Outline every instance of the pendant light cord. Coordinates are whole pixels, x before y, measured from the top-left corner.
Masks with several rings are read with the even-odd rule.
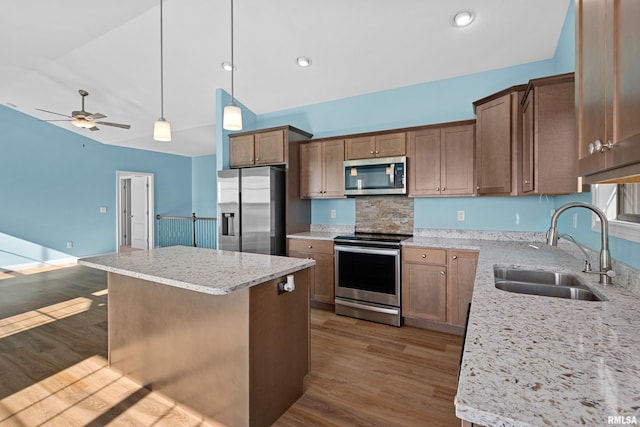
[[[161,66],[160,70],[161,82],[161,120],[164,120],[164,115],[163,106],[164,102],[163,85],[163,78],[164,80],[163,73],[163,2],[164,1],[160,0],[160,58]]]
[[[233,5],[234,1],[231,0],[231,105],[235,105],[234,100],[234,71],[235,67],[234,56],[234,16],[233,12],[234,8]]]

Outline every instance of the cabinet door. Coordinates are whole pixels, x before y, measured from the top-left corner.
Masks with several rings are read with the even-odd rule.
[[[310,257],[316,261],[314,268],[311,292],[311,299],[320,302],[334,304],[335,296],[335,286],[334,257],[333,255],[316,253]]]
[[[411,318],[444,322],[446,321],[446,267],[426,264],[408,263],[403,263],[402,296],[402,306],[403,316]]]
[[[229,141],[230,147],[229,158],[231,167],[237,167],[250,166],[254,164],[254,135],[245,135],[241,136],[231,136]]]
[[[478,255],[478,251],[458,250],[449,250],[449,289],[447,295],[448,314],[447,323],[459,326],[465,326],[468,304],[471,302],[477,267]]]
[[[576,28],[577,36],[576,91],[579,108],[577,116],[580,152],[579,173],[584,174],[592,173],[605,167],[605,155],[598,153],[590,155],[588,151],[588,145],[598,140],[606,142],[606,127],[605,122],[607,101],[606,96],[606,67],[612,63],[608,62],[606,45],[610,40],[607,30],[607,2],[600,0],[576,0]]]
[[[337,140],[333,141],[327,141],[323,142],[323,170],[324,174],[323,181],[324,183],[323,196],[335,198],[344,197],[344,153],[345,149],[344,144],[344,140]]]
[[[441,132],[441,149],[440,162],[441,178],[440,195],[473,195],[475,190],[474,185],[474,131],[475,127],[472,125],[463,125],[465,126],[447,127],[443,128]]]
[[[301,198],[312,198],[321,197],[323,193],[323,173],[322,146],[322,142],[313,142],[300,145],[300,194]]]
[[[267,165],[282,164],[286,162],[285,155],[285,139],[283,130],[278,130],[276,131],[260,133],[255,134],[255,151],[256,155],[255,162],[256,165]]]
[[[375,138],[375,157],[383,157],[406,156],[406,133],[395,133],[393,134],[389,134],[377,135]]]
[[[409,132],[408,143],[408,150],[409,164],[408,169],[409,181],[408,196],[434,196],[440,194],[440,184],[441,132],[439,128],[431,128],[429,129]]]
[[[345,159],[350,160],[372,158],[375,156],[376,146],[375,136],[365,136],[367,137],[350,138],[345,140]]]
[[[512,106],[512,101],[510,93],[476,107],[476,158],[477,190],[479,194],[509,194],[512,189],[511,181],[512,151],[512,124],[511,120]]]
[[[531,90],[523,102],[522,109],[522,131],[523,135],[522,140],[522,161],[521,165],[522,173],[522,191],[525,193],[534,191],[534,146],[535,142],[534,131],[534,103],[535,91]]]

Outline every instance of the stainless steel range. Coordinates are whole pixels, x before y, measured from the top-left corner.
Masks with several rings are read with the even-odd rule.
[[[411,236],[405,235],[371,234],[358,233],[347,236],[339,236],[334,239],[335,261],[335,313],[401,327],[402,321],[400,303],[401,273],[400,252],[401,242]]]

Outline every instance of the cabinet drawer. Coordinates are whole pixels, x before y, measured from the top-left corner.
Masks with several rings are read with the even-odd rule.
[[[402,250],[402,262],[408,262],[434,264],[445,265],[447,260],[447,253],[446,249],[423,248],[413,247],[404,247]]]
[[[289,251],[297,251],[319,253],[329,254],[333,254],[334,250],[332,240],[301,239],[293,238],[295,239],[289,239]]]

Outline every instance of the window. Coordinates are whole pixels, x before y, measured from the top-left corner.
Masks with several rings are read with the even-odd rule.
[[[617,198],[617,219],[619,220],[640,223],[640,184],[636,183],[631,184],[619,184],[617,190],[618,197]]]
[[[609,221],[609,227],[610,235],[614,236],[627,240],[640,243],[640,184],[636,183],[630,184],[597,184],[591,185],[592,199],[593,204],[603,210]],[[593,215],[593,221],[592,228],[596,231],[600,231],[600,226],[596,215]]]

